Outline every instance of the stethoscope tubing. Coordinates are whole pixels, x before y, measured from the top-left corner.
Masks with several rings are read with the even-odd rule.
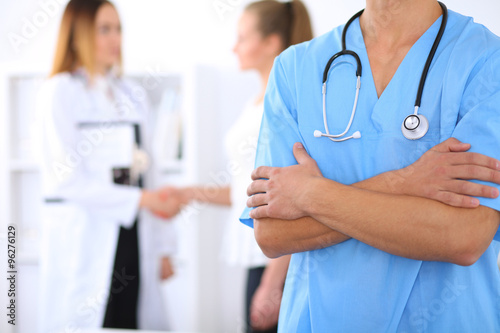
[[[352,124],[355,114],[358,102],[360,87],[360,81],[362,73],[362,64],[357,53],[351,50],[347,50],[346,43],[346,37],[348,29],[352,22],[363,14],[364,8],[350,18],[344,27],[342,33],[342,50],[331,57],[325,67],[322,80],[323,116],[323,120],[326,134],[319,131],[315,131],[314,136],[319,137],[323,136],[328,137],[331,141],[338,142],[344,141],[353,138],[357,138],[361,137],[359,131],[355,132],[351,137],[342,138],[349,130]],[[352,56],[356,61],[356,74],[357,78],[355,99],[349,122],[343,132],[339,134],[330,134],[326,114],[326,96],[328,76],[329,72],[334,61],[338,58],[345,55]],[[422,115],[418,115],[426,79],[432,62],[445,30],[448,18],[448,12],[447,8],[443,3],[438,1],[438,3],[441,7],[442,11],[442,21],[437,35],[431,48],[422,72],[418,88],[415,102],[414,113],[406,117],[402,125],[402,130],[403,134],[407,139],[414,140],[421,138],[425,135],[429,127],[427,119]],[[414,129],[410,129],[405,122],[412,117],[417,119],[417,124]],[[419,127],[423,123],[423,128]]]

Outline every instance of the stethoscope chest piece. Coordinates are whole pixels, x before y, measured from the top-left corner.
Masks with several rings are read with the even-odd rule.
[[[420,114],[413,114],[406,117],[402,124],[401,129],[404,137],[410,140],[416,140],[422,138],[427,132],[429,128],[429,123],[427,119],[424,115]]]

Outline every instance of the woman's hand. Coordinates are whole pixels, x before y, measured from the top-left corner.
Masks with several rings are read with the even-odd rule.
[[[160,279],[164,281],[165,280],[166,280],[174,275],[174,269],[169,256],[165,256],[161,258],[160,271]]]
[[[277,325],[282,295],[282,288],[274,288],[261,285],[257,289],[252,299],[250,310],[250,324],[253,329],[258,330],[267,330]]]
[[[172,187],[165,187],[157,190],[151,191],[143,190],[139,206],[142,208],[145,208],[149,210],[155,215],[160,218],[169,219],[173,217],[179,213],[183,205],[183,202],[177,193],[176,189]]]

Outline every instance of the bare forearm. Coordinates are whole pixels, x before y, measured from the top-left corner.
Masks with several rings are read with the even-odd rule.
[[[254,220],[254,228],[256,239],[264,253],[271,258],[277,258],[281,256],[295,253],[309,251],[324,248],[340,243],[350,238],[339,232],[334,230],[315,220],[309,217],[294,220],[264,219],[258,220]]]
[[[282,290],[284,285],[290,259],[290,255],[286,255],[276,259],[271,259],[267,265],[262,276],[260,284],[261,286],[265,286],[272,289],[278,289]]]
[[[308,213],[316,220],[335,230],[382,250],[396,255],[419,260],[445,261],[465,265],[473,263],[488,248],[500,220],[499,213],[489,208],[480,207],[473,209],[455,208],[429,199],[376,192],[339,184],[330,180],[317,178],[311,185],[312,192],[307,194],[307,201]]]
[[[190,187],[182,188],[182,197],[186,204],[192,201],[196,201],[220,205],[229,206],[231,205],[230,192],[229,186],[216,187],[206,186],[194,186]]]
[[[352,238],[323,224],[310,217],[306,217],[292,221],[288,220],[270,219],[254,220],[255,231],[257,240],[263,251],[268,257],[275,258],[283,255],[320,249],[341,243]],[[386,193],[395,193],[399,191],[400,180],[393,171],[365,180],[352,185],[362,189],[369,189]]]

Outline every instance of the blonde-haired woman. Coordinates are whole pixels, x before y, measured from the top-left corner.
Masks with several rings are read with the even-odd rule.
[[[52,72],[41,91],[38,105],[40,120],[40,140],[43,190],[45,202],[42,230],[40,328],[41,332],[58,332],[101,327],[158,329],[167,329],[159,287],[161,280],[169,277],[173,272],[168,257],[174,250],[175,242],[167,224],[154,218],[152,213],[166,217],[177,212],[161,200],[160,191],[148,191],[141,189],[142,181],[140,163],[132,163],[146,140],[144,128],[148,107],[144,89],[120,77],[121,55],[121,23],[115,7],[106,0],[70,0],[63,15]]]
[[[234,49],[242,70],[256,70],[261,78],[261,90],[257,97],[248,104],[227,134],[225,144],[230,160],[238,165],[237,172],[233,172],[230,185],[217,188],[200,186],[171,189],[172,195],[176,193],[184,204],[195,200],[215,204],[232,206],[232,216],[225,236],[226,242],[222,253],[229,264],[242,266],[248,269],[247,288],[246,292],[247,332],[276,332],[281,297],[289,260],[288,256],[272,260],[266,258],[256,243],[252,229],[240,224],[239,217],[245,208],[247,199],[246,190],[251,181],[250,176],[254,166],[255,146],[250,143],[257,142],[264,107],[263,102],[269,76],[275,57],[289,46],[312,39],[312,29],[307,9],[301,1],[282,2],[270,0],[251,3],[245,8],[238,25],[238,39]]]

